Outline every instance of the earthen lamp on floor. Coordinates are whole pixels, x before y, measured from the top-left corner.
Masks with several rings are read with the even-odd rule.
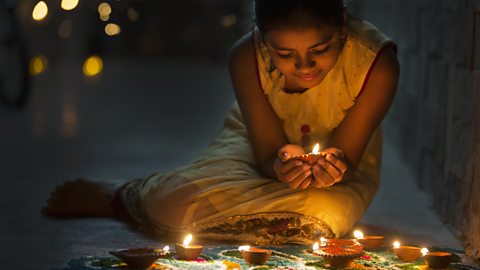
[[[201,253],[203,249],[203,246],[199,245],[190,245],[191,242],[193,238],[191,234],[190,234],[188,235],[187,235],[183,242],[183,244],[175,244],[176,253],[178,257],[178,259],[182,260],[186,260],[188,261],[197,259],[198,257]]]
[[[357,240],[362,245],[365,250],[377,250],[383,247],[384,243],[384,236],[377,236],[369,235],[367,236],[363,234],[360,230],[355,230],[354,232],[354,236]]]

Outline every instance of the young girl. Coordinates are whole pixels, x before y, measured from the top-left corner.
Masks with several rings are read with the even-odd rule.
[[[231,77],[237,100],[226,120],[224,127],[212,144],[190,164],[166,174],[155,173],[146,178],[134,180],[113,191],[101,184],[83,180],[64,183],[52,193],[48,206],[43,209],[44,214],[58,217],[97,216],[114,217],[132,222],[142,229],[158,233],[193,232],[198,237],[266,244],[294,242],[309,243],[322,237],[340,237],[349,231],[355,222],[363,215],[378,189],[381,152],[381,134],[379,126],[393,100],[399,74],[399,68],[394,44],[371,24],[348,16],[342,0],[254,0],[255,28],[236,43],[232,50],[229,63]],[[321,157],[312,164],[293,158],[311,151],[317,142],[321,148]]]

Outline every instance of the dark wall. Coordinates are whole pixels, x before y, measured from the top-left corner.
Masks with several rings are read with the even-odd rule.
[[[385,122],[386,138],[392,140],[410,166],[416,173],[418,185],[431,194],[433,207],[445,222],[450,224],[461,239],[468,255],[480,260],[480,202],[478,198],[480,191],[480,174],[476,168],[480,163],[479,143],[480,139],[480,59],[480,0],[430,0],[412,1],[394,0],[388,1],[380,0],[352,1],[354,12],[371,21],[397,42],[401,67],[401,77],[395,103]]]

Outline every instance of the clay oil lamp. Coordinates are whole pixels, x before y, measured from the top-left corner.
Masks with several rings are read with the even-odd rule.
[[[322,237],[320,240],[320,246],[323,247],[338,247],[354,249],[361,251],[363,250],[363,247],[357,239],[344,239],[330,238],[326,238]]]
[[[271,250],[262,249],[248,246],[240,246],[238,249],[247,264],[252,265],[264,265],[268,260],[271,256],[272,252]]]
[[[185,238],[183,242],[183,244],[175,244],[175,248],[178,260],[185,260],[189,261],[197,259],[198,257],[201,253],[203,249],[203,246],[199,245],[190,245],[191,242],[193,238],[191,234],[188,234]]]
[[[393,249],[395,254],[401,261],[406,262],[411,262],[417,260],[421,255],[421,249],[420,247],[412,246],[403,246],[397,241],[395,241],[393,245]]]
[[[426,248],[422,248],[421,252],[425,261],[425,262],[429,268],[436,269],[448,268],[452,260],[452,254],[448,252],[431,252]]]
[[[315,163],[318,159],[319,157],[324,156],[318,152],[320,147],[318,143],[314,146],[312,152],[302,155],[293,157],[290,159],[298,159],[304,162],[311,164]]]
[[[358,249],[351,248],[339,246],[332,246],[334,245],[326,246],[319,246],[318,242],[315,242],[313,246],[313,253],[323,258],[328,266],[332,268],[346,268],[350,267],[354,260],[359,257],[363,256],[363,251]]]
[[[366,250],[377,250],[383,247],[384,243],[384,236],[368,236],[364,235],[361,231],[357,230],[354,231],[354,236],[357,240],[363,247]]]
[[[109,251],[109,253],[118,258],[126,264],[130,268],[148,268],[158,259],[163,257],[168,254],[168,245],[162,250],[151,248],[137,248],[117,250],[113,251]],[[164,251],[167,250],[167,253]]]

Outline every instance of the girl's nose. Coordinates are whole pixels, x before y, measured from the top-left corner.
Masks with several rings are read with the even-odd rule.
[[[295,65],[296,69],[301,70],[309,70],[315,67],[315,61],[309,57],[298,57],[296,62]]]

